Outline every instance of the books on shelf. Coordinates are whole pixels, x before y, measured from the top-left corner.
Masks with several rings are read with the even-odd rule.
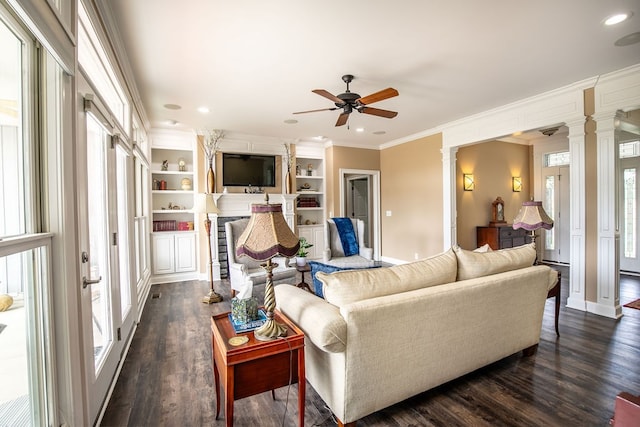
[[[298,197],[297,207],[319,207],[319,203],[317,199],[314,197],[309,197],[302,196]]]
[[[176,231],[176,221],[174,220],[154,220],[153,223],[153,232],[168,231]]]

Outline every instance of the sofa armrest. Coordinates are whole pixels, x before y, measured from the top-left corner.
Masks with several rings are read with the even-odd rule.
[[[372,260],[373,258],[373,250],[372,248],[364,247],[360,247],[359,250],[359,255],[369,260]]]
[[[344,352],[346,348],[347,325],[338,308],[313,294],[295,286],[281,285],[275,287],[277,306],[290,320],[302,329],[308,339],[317,347],[325,352],[334,353]]]
[[[323,252],[323,260],[325,263],[330,260],[331,260],[331,250],[330,248],[326,248]]]

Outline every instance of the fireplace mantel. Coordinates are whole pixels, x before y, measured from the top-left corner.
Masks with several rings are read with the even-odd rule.
[[[218,218],[223,217],[249,217],[251,214],[251,204],[265,204],[265,193],[214,193],[213,197],[217,207],[220,212],[215,215],[209,215],[212,222],[211,229],[211,237],[213,261],[214,280],[220,280],[220,260],[218,243],[219,239],[218,232]],[[291,229],[295,231],[295,201],[299,194],[269,194],[269,204],[281,204],[284,218]]]

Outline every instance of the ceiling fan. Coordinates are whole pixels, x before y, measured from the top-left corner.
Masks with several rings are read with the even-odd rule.
[[[397,116],[397,112],[369,107],[368,105],[380,101],[397,96],[399,94],[397,90],[392,88],[385,89],[364,97],[350,91],[349,86],[355,76],[347,74],[342,76],[342,80],[347,84],[346,92],[336,96],[323,89],[316,89],[311,91],[330,100],[335,103],[335,107],[314,110],[295,112],[292,114],[299,114],[323,111],[331,111],[341,109],[342,113],[340,114],[336,123],[336,127],[344,125],[347,121],[351,112],[355,110],[362,113],[388,118],[393,118]]]

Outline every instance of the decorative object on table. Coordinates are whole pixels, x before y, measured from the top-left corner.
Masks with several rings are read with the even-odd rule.
[[[244,255],[258,261],[266,261],[262,266],[265,270],[267,275],[264,304],[267,318],[265,324],[254,332],[256,339],[266,341],[286,335],[287,331],[284,325],[276,322],[274,315],[276,304],[273,281],[273,269],[278,265],[272,262],[272,258],[276,256],[293,257],[297,252],[300,245],[298,238],[289,227],[282,213],[282,204],[268,204],[268,195],[265,195],[266,204],[253,204],[251,208],[252,213],[246,228],[239,238],[236,247],[236,254],[240,257]]]
[[[493,226],[497,224],[501,224],[506,223],[504,211],[504,201],[499,195],[492,204],[492,219],[490,222],[490,226]]]
[[[522,228],[531,232],[531,240],[535,249],[535,244],[536,236],[535,231],[541,228],[548,230],[552,229],[554,224],[553,220],[548,215],[542,206],[542,201],[524,201],[517,216],[514,218],[513,229],[517,229]],[[536,250],[536,258],[533,264],[537,264],[537,247]]]
[[[214,202],[212,194],[202,193],[198,193],[196,197],[193,210],[194,213],[205,213],[205,219],[204,224],[207,237],[207,242],[209,258],[209,276],[210,290],[208,294],[203,298],[202,302],[207,304],[216,303],[222,301],[223,297],[214,290],[213,269],[213,262],[211,244],[211,221],[209,217],[209,213],[217,214],[220,212]]]
[[[300,176],[301,174],[301,168],[299,164],[297,164],[296,167],[296,176]]]
[[[236,336],[229,338],[228,343],[232,346],[238,346],[246,343],[250,340],[249,339],[246,335],[241,335],[243,336]]]
[[[313,166],[310,162],[307,166],[307,176],[312,176],[313,168]]]
[[[512,179],[512,186],[513,192],[521,192],[522,190],[522,181],[521,177],[517,176],[513,176]]]
[[[474,174],[463,174],[463,190],[466,191],[473,191],[475,188]]]
[[[168,160],[163,160],[161,168],[162,171],[168,171]]]
[[[184,159],[180,158],[178,161],[178,170],[181,172],[185,172],[186,170],[186,163]]]
[[[181,187],[183,191],[190,191],[192,188],[192,183],[191,179],[187,178],[183,178],[181,181]]]
[[[306,265],[306,258],[308,255],[308,251],[306,250],[313,246],[313,244],[311,244],[307,241],[305,237],[300,237],[299,240],[299,248],[296,254],[296,261],[297,265],[302,266]]]
[[[258,299],[254,296],[242,299],[235,297],[231,299],[231,314],[233,323],[242,324],[253,321],[258,320]]]
[[[161,180],[159,183],[159,189],[162,190],[167,190],[167,184],[166,180]]]
[[[286,194],[291,194],[293,187],[293,179],[291,175],[291,170],[293,163],[293,157],[291,151],[291,143],[284,143],[285,153],[284,163],[287,171],[285,177],[285,188]]]
[[[206,185],[207,193],[215,193],[215,175],[213,167],[216,154],[219,149],[220,139],[224,138],[224,131],[215,129],[213,130],[205,130],[203,133],[203,139],[202,146],[205,158],[207,160],[208,168],[206,178]]]
[[[232,325],[235,333],[242,333],[256,330],[265,324],[267,318],[266,314],[264,310],[260,309],[261,310],[257,310],[255,319],[242,322],[236,321],[233,317],[233,313],[229,313],[229,318]]]
[[[154,179],[153,182],[153,190],[160,190],[160,181],[156,179]]]

